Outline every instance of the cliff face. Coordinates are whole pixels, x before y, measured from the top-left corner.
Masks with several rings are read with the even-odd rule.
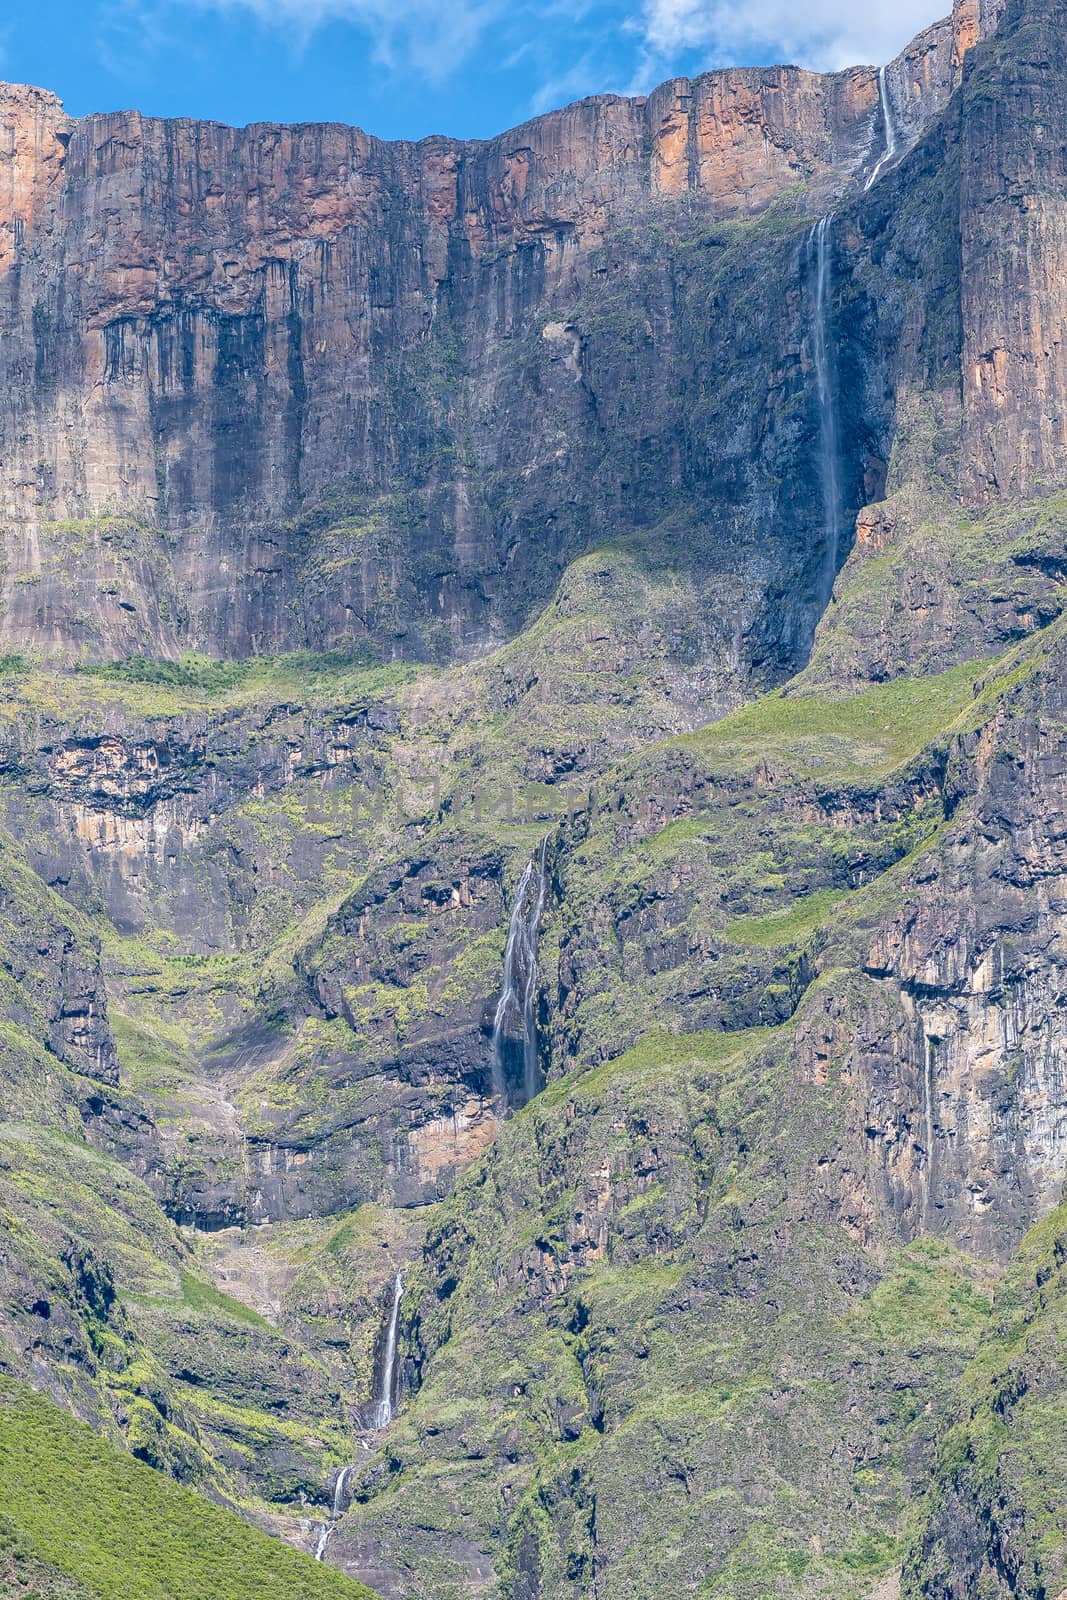
[[[1064,12],[1055,5],[1040,9],[1009,6],[998,37],[999,46],[966,75],[961,167],[962,261],[966,336],[963,357],[965,424],[964,490],[973,501],[1033,492],[1063,479],[1066,372],[1062,333],[1067,310],[1064,241],[1067,225],[1067,104],[1048,84],[1061,82],[1065,61]]]
[[[224,655],[339,646],[417,657],[465,654],[513,631],[546,599],[564,564],[598,539],[685,518],[697,542],[709,522],[728,522],[732,539],[757,548],[763,566],[750,619],[776,669],[789,669],[812,622],[812,599],[785,618],[759,619],[759,600],[809,586],[818,534],[781,486],[811,475],[808,441],[786,422],[792,385],[780,381],[804,348],[806,311],[795,256],[762,263],[744,352],[716,320],[686,243],[718,221],[755,217],[774,205],[815,215],[870,168],[884,138],[876,74],[864,68],[827,78],[791,69],[729,71],[667,83],[647,99],[594,98],[477,145],[436,138],[391,146],[340,126],[226,128],[116,114],[71,121],[45,93],[6,87],[0,114],[9,148],[0,219],[0,317],[4,333],[3,512],[7,524],[2,631],[12,646],[75,655],[169,654],[189,646]],[[910,141],[943,106],[952,87],[952,49],[974,24],[933,28],[893,65],[888,79],[895,117]],[[725,416],[697,371],[729,373],[743,359],[750,383]],[[640,276],[631,259],[633,238],[657,242]],[[615,314],[596,315],[611,279]]]

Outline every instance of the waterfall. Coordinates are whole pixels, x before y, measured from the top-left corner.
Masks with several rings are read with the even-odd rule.
[[[548,839],[546,835],[538,855],[531,859],[519,880],[511,915],[505,954],[503,988],[495,1016],[492,1043],[494,1097],[503,1104],[525,1104],[537,1094],[542,1086],[537,1042],[536,1007],[538,980],[538,938],[547,895],[546,863]],[[514,1094],[514,1086],[520,1075],[515,1069],[521,1064],[521,1098]]]
[[[887,80],[887,68],[883,66],[879,73],[879,93],[884,133],[884,151],[869,176],[865,185],[865,192],[871,189],[883,171],[894,159],[897,153],[898,139]]]
[[[397,1271],[394,1282],[392,1302],[381,1359],[378,1368],[375,1398],[374,1427],[382,1430],[392,1421],[395,1411],[397,1392],[397,1352],[399,1315],[404,1286],[402,1270]]]
[[[922,1225],[927,1226],[933,1195],[935,1159],[935,1126],[934,1105],[935,1079],[933,1043],[924,1030],[924,1118],[926,1149],[926,1163]]]
[[[831,281],[832,227],[836,213],[830,212],[814,225],[809,236],[809,256],[815,280],[813,340],[819,414],[820,448],[820,471],[822,483],[825,539],[824,578],[820,600],[823,605],[829,600],[837,570],[840,549],[842,516],[841,505],[839,436],[828,328],[828,304]]]
[[[404,1286],[402,1270],[398,1270],[395,1276],[389,1316],[380,1358],[376,1363],[376,1376],[372,1427],[383,1430],[392,1420],[395,1412],[398,1383],[397,1360],[399,1316]],[[315,1560],[321,1563],[324,1559],[329,1542],[343,1513],[345,1493],[349,1476],[355,1468],[347,1466],[340,1470],[334,1486],[331,1515],[327,1521],[319,1525],[314,1553]]]
[[[340,1518],[343,1507],[343,1495],[347,1479],[353,1468],[349,1466],[342,1469],[339,1473],[336,1481],[334,1493],[332,1515],[335,1522]]]
[[[399,1317],[404,1285],[402,1270],[398,1270],[395,1276],[389,1316],[380,1358],[377,1362],[373,1417],[373,1426],[377,1429],[384,1429],[394,1418],[398,1383],[397,1360]],[[313,1558],[318,1562],[324,1562],[328,1544],[344,1511],[344,1497],[348,1479],[355,1467],[345,1466],[338,1474],[334,1487],[330,1518],[318,1526]]]
[[[332,1511],[329,1520],[319,1525],[314,1553],[314,1559],[318,1562],[323,1562],[330,1539],[342,1514],[344,1493],[348,1477],[354,1469],[349,1465],[340,1470],[335,1483],[332,1504]]]

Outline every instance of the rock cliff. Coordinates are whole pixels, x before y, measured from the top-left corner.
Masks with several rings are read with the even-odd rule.
[[[225,655],[362,646],[385,658],[467,655],[531,620],[568,562],[603,539],[683,521],[699,548],[707,525],[728,521],[730,541],[758,548],[751,626],[774,671],[792,669],[814,622],[809,570],[817,534],[785,487],[808,475],[805,428],[787,424],[807,314],[795,256],[765,260],[738,329],[736,289],[718,306],[702,264],[715,259],[719,225],[768,213],[816,215],[872,168],[884,135],[877,74],[864,68],[826,78],[793,69],[724,71],[667,83],[646,99],[593,98],[480,144],[437,138],[392,146],[341,126],[227,128],[120,113],[71,121],[45,92],[6,86],[0,108],[6,173],[0,205],[5,553],[2,633],[11,646],[75,657],[173,654],[185,646]],[[958,56],[980,25],[969,9],[923,36],[888,70],[889,102],[910,142],[946,104]],[[715,387],[743,364],[745,391],[728,384],[728,409]],[[757,610],[771,588],[778,597],[771,616]]]

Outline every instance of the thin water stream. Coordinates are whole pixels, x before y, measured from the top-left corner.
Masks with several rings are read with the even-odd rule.
[[[388,1318],[385,1324],[380,1356],[376,1363],[373,1405],[373,1426],[377,1431],[387,1428],[395,1416],[399,1389],[398,1338],[400,1311],[404,1288],[403,1270],[399,1268],[394,1278]],[[330,1518],[317,1527],[314,1554],[315,1561],[323,1562],[331,1539],[344,1511],[344,1497],[349,1475],[355,1470],[353,1466],[345,1466],[339,1473],[335,1483]]]
[[[403,1271],[398,1269],[394,1280],[391,1306],[382,1353],[382,1358],[378,1366],[375,1400],[374,1425],[379,1430],[387,1427],[394,1417],[398,1393],[397,1353],[399,1316],[404,1287]]]
[[[831,212],[817,222],[809,235],[809,258],[814,280],[814,299],[812,337],[818,401],[820,470],[822,488],[825,548],[821,600],[822,607],[828,602],[836,575],[840,553],[842,522],[839,427],[837,414],[835,377],[829,332],[829,305],[832,271],[833,225],[836,213]]]
[[[492,1042],[493,1096],[501,1105],[518,1106],[529,1102],[543,1087],[537,1040],[538,939],[548,890],[546,837],[537,853],[526,866],[518,884],[510,920],[504,962],[503,985],[495,1016]]]
[[[879,90],[884,136],[884,151],[869,176],[865,185],[865,192],[870,190],[877,181],[881,174],[895,159],[898,148],[898,138],[887,78],[887,68],[883,66],[879,73]]]

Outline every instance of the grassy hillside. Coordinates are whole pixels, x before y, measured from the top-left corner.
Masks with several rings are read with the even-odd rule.
[[[91,1430],[22,1385],[0,1379],[0,1594],[42,1594],[129,1600],[370,1600],[370,1591],[257,1530],[106,1444]]]

